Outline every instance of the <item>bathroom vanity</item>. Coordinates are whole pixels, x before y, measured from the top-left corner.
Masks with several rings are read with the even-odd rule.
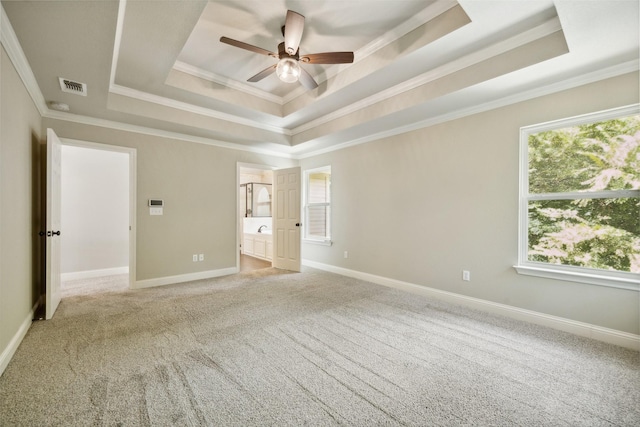
[[[243,250],[243,254],[270,261],[272,260],[273,246],[272,234],[270,232],[254,233],[249,233],[245,232],[243,236],[243,242],[242,246]]]
[[[273,244],[271,231],[272,221],[272,184],[251,182],[240,185],[240,212],[243,217],[241,230],[242,236],[241,248],[243,254],[270,261],[272,260]]]

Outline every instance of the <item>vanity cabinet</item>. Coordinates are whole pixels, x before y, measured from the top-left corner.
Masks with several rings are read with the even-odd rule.
[[[272,260],[273,245],[272,240],[272,235],[265,233],[245,233],[243,239],[243,254],[253,256],[257,258],[268,260]]]
[[[272,260],[273,247],[273,243],[271,237],[266,243],[266,257],[268,260]]]
[[[253,255],[254,251],[254,241],[253,237],[249,236],[248,237],[246,233],[245,236],[243,240],[243,253],[247,255]]]

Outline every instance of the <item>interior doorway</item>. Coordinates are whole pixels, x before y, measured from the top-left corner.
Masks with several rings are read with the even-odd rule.
[[[61,260],[62,297],[81,294],[91,294],[130,288],[135,278],[135,149],[78,141],[62,140],[61,171]]]
[[[273,207],[273,172],[272,167],[264,165],[238,164],[238,194],[238,238],[239,246],[237,266],[240,272],[245,272],[272,267],[273,249],[273,217],[272,213]]]

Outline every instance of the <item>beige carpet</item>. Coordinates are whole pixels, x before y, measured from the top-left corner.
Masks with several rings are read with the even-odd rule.
[[[640,353],[532,325],[485,314],[312,269],[291,275],[271,268],[216,279],[135,291],[122,289],[122,278],[102,279],[92,291],[77,284],[65,284],[65,296],[53,320],[35,322],[0,380],[0,426],[169,425],[274,425],[371,425],[626,426],[640,426]]]

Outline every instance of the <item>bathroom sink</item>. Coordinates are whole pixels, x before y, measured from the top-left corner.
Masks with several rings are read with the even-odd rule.
[[[266,234],[270,235],[272,234],[272,230],[264,230],[258,233],[261,234]]]

